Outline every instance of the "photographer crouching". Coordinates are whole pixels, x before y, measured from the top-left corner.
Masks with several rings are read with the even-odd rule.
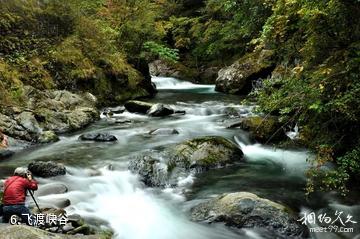
[[[26,192],[28,190],[38,190],[38,183],[33,179],[30,171],[25,168],[20,167],[15,169],[14,176],[9,177],[4,183],[3,204],[3,222],[8,223],[12,215],[16,215],[20,217],[22,221],[29,225],[29,217],[31,214],[29,209],[25,206]]]

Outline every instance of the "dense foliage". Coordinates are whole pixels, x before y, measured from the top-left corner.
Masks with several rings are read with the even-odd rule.
[[[151,17],[155,14],[145,9],[151,1],[89,1],[85,0],[75,1],[63,1],[59,0],[49,1],[37,1],[3,0],[0,6],[0,47],[1,87],[0,104],[20,104],[24,84],[41,89],[50,89],[55,88],[75,91],[80,90],[90,91],[98,96],[101,103],[111,103],[122,100],[146,95],[145,90],[140,87],[143,83],[143,77],[137,69],[137,65],[128,63],[134,59],[138,59],[143,43],[148,39],[156,38],[152,29],[154,22]],[[137,43],[130,39],[138,39]],[[140,14],[134,19],[135,14]],[[150,24],[144,28],[144,24]]]
[[[355,179],[360,175],[359,164],[359,157],[360,130],[359,126],[360,112],[358,106],[360,102],[359,94],[360,90],[359,78],[360,60],[360,9],[358,1],[343,1],[339,0],[325,1],[302,1],[277,1],[273,8],[274,12],[265,24],[257,47],[275,49],[277,54],[277,68],[273,77],[264,81],[262,89],[258,90],[255,94],[262,110],[282,116],[284,124],[297,124],[302,127],[301,136],[305,143],[317,152],[317,158],[313,163],[314,167],[307,173],[310,177],[308,187],[309,192],[313,191],[316,186],[329,190],[334,189],[346,192],[349,182],[356,183]],[[329,161],[333,161],[339,166],[337,169],[324,172],[318,169]]]

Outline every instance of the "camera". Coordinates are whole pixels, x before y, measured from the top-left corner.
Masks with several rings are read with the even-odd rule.
[[[28,169],[25,175],[25,178],[32,177],[32,174]]]

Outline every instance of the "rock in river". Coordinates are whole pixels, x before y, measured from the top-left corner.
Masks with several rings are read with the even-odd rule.
[[[132,113],[139,113],[146,114],[150,108],[154,105],[151,103],[141,101],[133,100],[129,100],[131,101],[127,101],[124,106],[125,106],[126,110]]]
[[[167,116],[173,114],[174,114],[174,110],[170,108],[165,106],[162,104],[155,104],[148,110],[147,114],[154,117],[160,117]]]
[[[0,160],[10,158],[15,152],[10,150],[4,149],[0,149]]]
[[[152,130],[148,133],[151,135],[170,135],[179,134],[178,130],[170,128],[161,128],[153,130]]]
[[[130,161],[129,168],[132,171],[139,174],[142,178],[143,182],[149,186],[162,186],[169,185],[176,186],[179,177],[186,177],[192,172],[199,172],[239,162],[243,159],[243,153],[234,143],[224,138],[217,136],[209,136],[205,137],[197,138],[180,143],[181,144],[172,145],[160,152],[148,152],[143,155],[138,156]]]
[[[67,186],[61,183],[49,183],[51,184],[46,184],[41,186],[35,193],[38,196],[45,196],[53,194],[62,194],[67,192],[68,190]]]
[[[233,94],[246,94],[250,92],[252,88],[252,83],[259,78],[266,78],[271,73],[274,68],[272,60],[272,56],[274,55],[274,52],[270,50],[264,50],[256,52],[247,54],[239,60],[230,66],[221,69],[218,73],[218,77],[216,80],[216,90],[222,92]]]
[[[298,222],[294,213],[286,207],[280,204],[274,202],[267,199],[261,198],[254,194],[246,192],[238,192],[234,193],[224,194],[215,198],[199,204],[192,209],[191,216],[194,221],[205,221],[209,223],[222,222],[229,226],[241,228],[262,228],[274,234],[273,238],[294,238],[305,237],[308,235],[306,227],[304,227]]]
[[[56,163],[52,161],[45,162],[43,161],[35,161],[37,162],[33,162],[28,165],[28,169],[36,176],[43,177],[45,178],[52,177],[60,175],[65,175],[66,173],[66,169],[64,165],[59,163]]]
[[[282,126],[277,117],[273,116],[262,117],[258,116],[250,116],[250,117],[243,118],[241,122],[240,127],[245,130],[250,131],[251,135],[257,140],[262,143],[273,142],[279,141],[284,139],[287,137],[286,136],[283,129],[281,128]]]
[[[79,135],[79,139],[84,140],[91,141],[104,142],[108,142],[117,141],[117,138],[115,136],[108,133],[87,133],[80,136]]]

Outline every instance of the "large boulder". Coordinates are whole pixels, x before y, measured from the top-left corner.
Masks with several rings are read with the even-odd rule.
[[[174,114],[174,110],[170,108],[166,107],[162,104],[154,104],[147,112],[147,113],[149,116],[158,117],[168,116],[169,115]]]
[[[149,70],[151,75],[153,76],[172,77],[184,80],[194,81],[199,78],[198,77],[199,73],[198,74],[198,69],[194,69],[184,65],[185,64],[179,63],[175,63],[167,61],[161,60],[155,60],[149,64]]]
[[[80,140],[88,141],[105,142],[110,142],[117,141],[117,138],[115,136],[108,133],[87,133],[80,136],[79,137]]]
[[[149,64],[149,70],[151,75],[156,76],[165,76],[169,77],[171,76],[173,77],[178,75],[176,69],[168,64],[164,61],[160,60],[156,60],[150,63]]]
[[[222,195],[199,204],[192,209],[191,216],[194,221],[205,221],[209,223],[221,222],[228,226],[242,228],[262,228],[270,232],[268,234],[273,234],[273,238],[293,238],[306,237],[308,234],[306,228],[301,225],[297,220],[296,215],[283,205],[273,202],[267,199],[261,198],[254,194],[246,192],[236,192]]]
[[[216,80],[216,91],[233,94],[246,94],[251,91],[253,82],[260,78],[267,78],[271,73],[274,68],[271,58],[273,55],[273,51],[269,50],[264,50],[251,53],[246,55],[242,58],[231,65],[227,67],[221,69],[218,73],[218,77]]]
[[[15,120],[12,114],[10,115],[6,115],[3,113],[4,114],[0,113],[0,131],[4,133],[9,136],[11,136],[14,138],[23,139],[29,141],[33,140],[32,139],[32,137],[30,133],[21,125]]]
[[[130,161],[129,168],[132,171],[139,174],[142,180],[146,185],[160,187],[168,185],[173,186],[177,185],[179,178],[186,177],[191,173],[196,173],[209,170],[210,169],[220,167],[239,162],[243,159],[243,153],[234,143],[224,138],[216,136],[208,136],[189,140],[169,147],[159,152],[147,152],[143,155],[139,155]]]
[[[64,165],[59,163],[56,163],[52,161],[45,162],[43,161],[35,161],[37,162],[32,162],[28,165],[28,169],[36,176],[47,178],[56,176],[61,175],[65,175],[66,173],[66,169]]]
[[[262,143],[276,142],[281,140],[286,139],[286,135],[283,129],[282,130],[282,125],[279,121],[277,117],[273,116],[268,116],[264,117],[258,116],[251,116],[242,119],[240,124],[238,125],[243,129],[249,131],[250,131],[251,135],[258,141]]]
[[[129,100],[131,101],[127,101],[124,106],[125,106],[126,110],[132,113],[139,113],[146,114],[150,109],[153,105],[154,104],[146,102],[134,100]]]
[[[174,157],[171,163],[176,164],[180,164],[185,165],[190,168],[194,168],[198,170],[206,170],[210,168],[214,168],[220,166],[233,163],[242,159],[243,155],[242,151],[235,144],[228,140],[224,138],[217,136],[207,136],[193,139],[186,141],[175,146],[173,150],[174,152]]]
[[[53,133],[63,133],[80,129],[95,121],[99,118],[99,113],[96,107],[96,98],[89,93],[80,94],[76,94],[66,91],[42,90],[42,91],[30,86],[24,86],[23,98],[26,98],[24,107],[1,107],[0,112],[0,130],[11,137],[32,142],[38,142],[43,143],[57,141],[57,136]]]

